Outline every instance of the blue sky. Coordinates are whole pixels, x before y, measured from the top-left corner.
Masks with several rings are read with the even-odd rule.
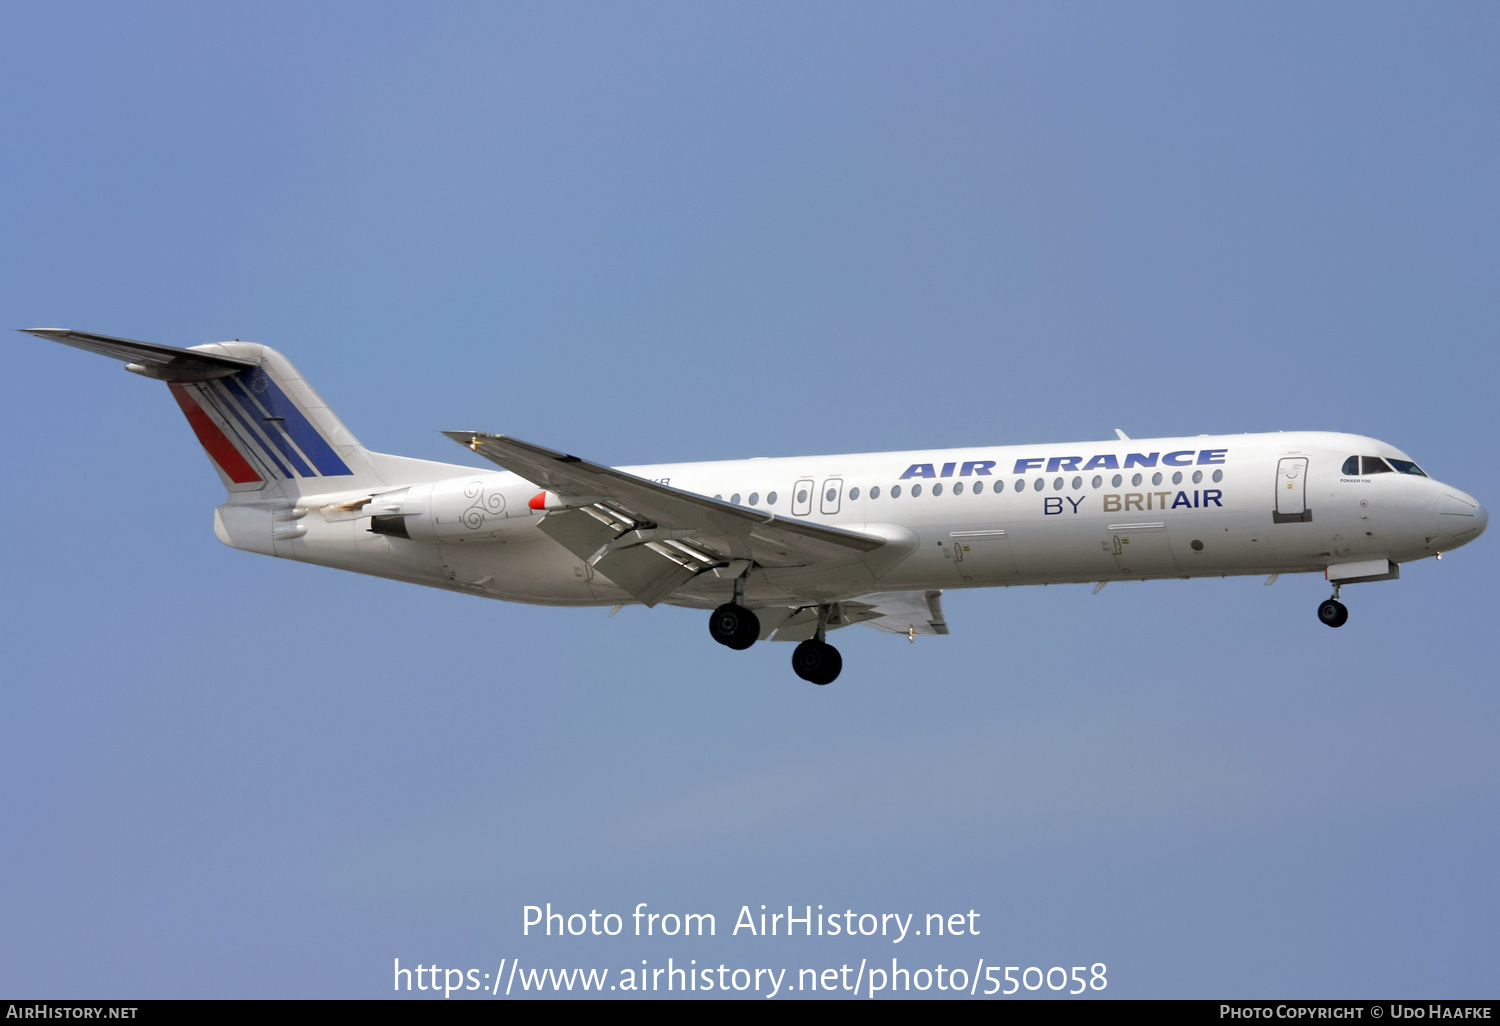
[[[188,5],[8,4],[0,54],[1,307],[10,326],[59,325],[180,345],[243,337],[282,349],[372,449],[465,462],[441,428],[497,430],[616,464],[824,452],[1306,428],[1374,434],[1493,507],[1500,154],[1500,13],[1483,4]],[[1500,827],[1493,539],[1344,594],[1353,616],[1336,634],[1315,622],[1319,577],[950,592],[951,637],[907,642],[856,627],[839,633],[845,675],[823,690],[792,677],[787,645],[722,650],[694,611],[545,609],[493,603],[229,551],[210,530],[221,489],[166,391],[102,359],[17,334],[7,344],[4,647],[0,760],[0,993],[64,997],[383,996],[401,964],[634,967],[640,960],[819,967],[899,956],[904,964],[1109,965],[1110,996],[1493,997]],[[982,936],[888,942],[725,937],[741,905],[889,912],[980,911]],[[522,938],[521,907],[548,902],[567,910],[715,912],[714,940]]]

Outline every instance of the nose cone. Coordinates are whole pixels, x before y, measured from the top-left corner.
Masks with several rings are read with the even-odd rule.
[[[1437,510],[1438,529],[1448,542],[1450,548],[1466,544],[1484,532],[1488,524],[1488,513],[1476,500],[1464,493],[1451,489],[1445,489]]]

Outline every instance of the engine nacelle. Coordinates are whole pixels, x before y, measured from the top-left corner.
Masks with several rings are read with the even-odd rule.
[[[487,541],[495,539],[500,528],[507,519],[535,516],[525,502],[536,488],[510,475],[481,473],[419,485],[377,496],[363,509],[371,518],[371,530],[381,534],[430,541]]]

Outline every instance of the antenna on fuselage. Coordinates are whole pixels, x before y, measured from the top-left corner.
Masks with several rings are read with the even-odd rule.
[[[1126,441],[1130,440],[1129,436],[1124,433],[1122,429],[1116,428],[1115,432],[1120,440],[1124,440]]]

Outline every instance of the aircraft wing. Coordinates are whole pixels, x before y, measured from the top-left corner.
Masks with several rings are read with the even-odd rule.
[[[831,630],[858,623],[914,639],[915,635],[947,635],[949,631],[941,606],[941,590],[871,594],[833,604],[826,625]],[[800,642],[815,637],[819,610],[813,606],[797,608],[782,607],[778,610],[758,610],[758,616],[762,625],[761,640]]]
[[[679,489],[503,435],[454,431],[443,433],[505,469],[559,496],[570,508],[548,512],[538,527],[644,604],[654,605],[697,574],[717,569],[727,578],[738,576],[749,560],[766,568],[849,563],[888,544],[886,538],[777,517],[774,513],[738,506]]]
[[[930,590],[872,595],[842,605],[846,606],[868,604],[869,616],[857,620],[880,630],[911,636],[918,635],[946,635],[950,632],[941,607],[941,591]]]
[[[205,352],[59,328],[20,329],[32,335],[88,351],[126,361],[128,369],[145,376],[162,380],[196,382],[226,377],[256,367],[256,363]]]

